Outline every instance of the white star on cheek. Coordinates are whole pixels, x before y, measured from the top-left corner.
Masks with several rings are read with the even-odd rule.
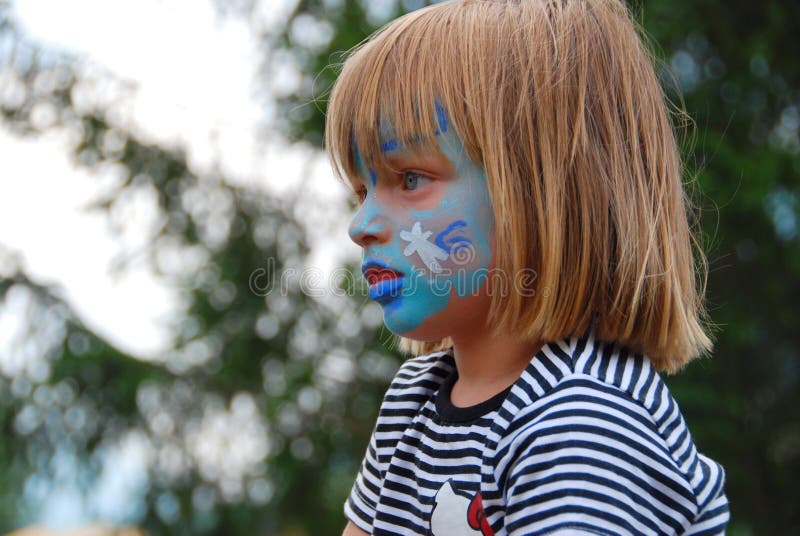
[[[410,232],[402,230],[400,232],[401,239],[409,242],[403,252],[406,257],[417,253],[420,257],[422,261],[428,268],[432,272],[437,274],[443,272],[438,260],[445,260],[449,257],[448,253],[438,246],[428,240],[432,233],[431,231],[422,231],[421,222],[415,222]]]

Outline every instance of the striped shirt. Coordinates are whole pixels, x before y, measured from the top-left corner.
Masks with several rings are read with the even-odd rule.
[[[484,535],[585,534],[597,535],[723,534],[729,517],[722,467],[698,452],[676,403],[646,356],[633,353],[620,345],[598,341],[592,335],[544,344],[514,385],[479,405],[463,408],[453,406],[449,396],[457,375],[451,352],[441,352],[408,360],[400,368],[385,397],[362,466],[344,509],[348,519],[369,534]]]

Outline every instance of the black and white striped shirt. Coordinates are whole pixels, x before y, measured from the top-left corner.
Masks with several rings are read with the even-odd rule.
[[[450,392],[457,376],[452,355],[444,351],[404,362],[386,394],[368,450],[344,510],[349,520],[370,534],[483,535],[582,534],[623,535],[679,534],[723,534],[729,518],[728,503],[724,493],[724,472],[718,464],[698,453],[678,407],[648,359],[619,345],[596,341],[591,335],[545,344],[513,386],[482,404],[463,409],[451,405]]]

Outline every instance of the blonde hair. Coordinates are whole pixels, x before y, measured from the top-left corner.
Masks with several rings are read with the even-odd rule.
[[[534,269],[538,292],[491,296],[490,325],[517,333],[532,341],[548,341],[582,335],[592,328],[599,339],[619,342],[650,357],[657,368],[671,373],[713,346],[703,326],[709,323],[703,304],[707,263],[688,219],[691,203],[682,186],[682,167],[666,99],[637,25],[620,0],[466,0],[434,4],[392,21],[351,52],[331,93],[325,134],[326,148],[340,179],[359,176],[353,154],[356,145],[365,161],[385,166],[380,148],[380,124],[390,122],[399,141],[413,147],[422,139],[433,140],[437,127],[437,106],[442,105],[470,158],[485,169],[495,217],[495,267],[508,274]],[[447,340],[433,343],[404,341],[404,347],[420,353],[450,345]]]

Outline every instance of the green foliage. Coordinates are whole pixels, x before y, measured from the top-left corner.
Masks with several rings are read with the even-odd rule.
[[[0,373],[1,421],[7,433],[0,457],[0,531],[16,528],[35,519],[37,506],[54,488],[66,482],[89,498],[113,462],[112,452],[132,443],[142,445],[148,456],[144,484],[134,494],[130,520],[154,534],[327,533],[343,525],[342,506],[372,428],[380,397],[398,362],[398,356],[382,347],[374,320],[379,317],[352,270],[342,283],[347,291],[325,302],[308,297],[299,278],[309,253],[304,228],[296,218],[294,200],[231,185],[224,175],[194,172],[181,149],[146,142],[128,128],[109,119],[114,109],[79,104],[82,66],[70,57],[55,57],[20,38],[9,19],[0,17],[3,29],[14,44],[4,58],[16,98],[0,101],[4,126],[26,137],[52,129],[70,132],[75,164],[98,174],[113,170],[118,180],[114,188],[87,208],[105,213],[115,223],[133,192],[152,193],[160,224],[147,251],[116,259],[118,272],[144,255],[154,271],[181,290],[183,307],[169,322],[173,335],[171,349],[149,363],[118,351],[84,325],[54,289],[37,285],[18,267],[0,272],[0,310],[19,318],[23,327],[9,354],[28,352],[40,365]],[[46,107],[53,120],[44,125],[36,117]]]
[[[696,172],[702,196],[702,220],[709,258],[708,299],[712,318],[720,327],[713,359],[695,364],[670,382],[701,448],[724,464],[728,472],[728,489],[733,515],[732,533],[777,534],[796,532],[800,526],[796,505],[800,496],[789,475],[800,474],[800,423],[795,410],[800,402],[798,379],[800,372],[797,299],[800,294],[800,236],[797,221],[800,190],[800,144],[798,140],[798,114],[800,99],[798,54],[800,47],[784,23],[800,17],[800,5],[774,2],[758,5],[731,5],[708,2],[674,2],[669,4],[645,3],[643,25],[664,48],[682,83],[686,109],[696,122],[695,146],[685,155]]]
[[[113,103],[91,107],[77,100],[85,70],[74,58],[59,56],[23,41],[0,3],[0,58],[17,89],[13,99],[0,98],[2,125],[25,137],[56,129],[72,133],[75,163],[93,171],[121,170],[116,188],[91,208],[115,217],[132,191],[154,192],[161,224],[146,254],[155,270],[182,290],[185,306],[171,322],[173,339],[170,351],[147,363],[114,348],[80,322],[55,289],[41,287],[19,270],[0,271],[0,312],[16,310],[25,327],[12,351],[28,357],[24,368],[0,371],[0,421],[5,432],[0,457],[0,530],[15,528],[32,519],[38,491],[58,483],[64,459],[74,459],[79,488],[88,494],[98,483],[109,452],[129,440],[143,444],[152,455],[132,519],[153,534],[324,534],[337,532],[343,524],[341,508],[366,445],[380,400],[400,356],[384,347],[388,335],[375,325],[376,311],[369,307],[355,273],[341,283],[348,297],[330,302],[312,299],[295,283],[277,284],[292,269],[302,269],[308,252],[302,225],[295,219],[292,201],[229,185],[224,176],[193,170],[180,148],[152,144],[112,119]],[[699,361],[669,380],[701,450],[725,465],[733,515],[732,534],[786,534],[800,531],[800,494],[793,482],[800,462],[798,299],[799,291],[800,125],[799,44],[788,21],[800,20],[797,3],[774,2],[733,5],[715,1],[636,2],[637,17],[657,45],[655,54],[675,72],[685,107],[694,122],[684,145],[688,179],[696,179],[705,247],[710,263],[708,294],[711,317],[719,326],[713,358]],[[345,52],[387,19],[428,2],[371,3],[361,0],[301,0],[278,32],[263,34],[265,88],[271,62],[288,58],[300,69],[302,84],[280,98],[280,127],[293,139],[321,145],[326,97]],[[260,0],[219,4],[225,16],[248,16]],[[41,121],[41,109],[51,109],[50,121]],[[123,271],[131,259],[121,257],[117,269]]]

